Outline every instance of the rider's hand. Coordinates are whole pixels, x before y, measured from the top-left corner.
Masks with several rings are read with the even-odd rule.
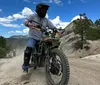
[[[64,36],[59,32],[56,32],[56,36],[54,36],[60,38]]]
[[[29,22],[28,25],[29,28],[34,28],[34,24]]]
[[[60,37],[60,32],[56,32],[55,38],[56,37]]]

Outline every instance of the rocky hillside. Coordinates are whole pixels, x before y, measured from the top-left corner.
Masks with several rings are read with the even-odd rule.
[[[65,28],[65,32],[64,36],[60,39],[62,41],[60,46],[64,52],[68,57],[72,57],[75,56],[76,51],[77,52],[76,48],[75,50],[73,46],[74,44],[78,39],[78,35],[75,35],[75,34],[73,30],[75,29],[75,24],[73,22],[71,23],[66,27]]]
[[[82,49],[77,49],[75,48],[75,44],[79,39],[80,36],[79,35],[74,33],[74,29],[76,28],[75,23],[71,22],[73,23],[71,23],[67,26],[65,28],[65,32],[64,36],[60,39],[61,41],[61,45],[60,46],[64,52],[68,57],[82,57],[95,54],[99,54],[100,52],[100,40],[99,39],[97,40],[87,40],[88,44],[89,42],[88,47],[90,49],[86,49],[84,44],[84,48]]]

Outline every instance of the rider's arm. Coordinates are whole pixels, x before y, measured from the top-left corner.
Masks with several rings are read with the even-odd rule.
[[[53,36],[58,37],[60,36],[60,34],[56,27],[54,26],[52,22],[48,20],[48,28],[49,28],[53,30]]]
[[[62,37],[64,33],[63,34],[59,32],[57,28],[54,26],[52,22],[48,20],[48,27],[52,29],[55,34],[56,32],[56,36]]]
[[[34,15],[30,15],[24,20],[23,24],[28,27],[31,28],[35,27],[34,26],[32,22],[31,24],[32,19],[33,21]]]
[[[54,30],[52,29],[57,29],[52,22],[48,20],[47,23],[48,28]]]

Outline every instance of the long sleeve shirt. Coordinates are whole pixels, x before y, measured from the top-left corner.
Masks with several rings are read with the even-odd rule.
[[[29,21],[33,21],[32,23],[33,23],[34,26],[37,26],[38,25],[38,23],[42,26],[41,29],[45,29],[47,26],[49,29],[54,29],[54,28],[57,28],[54,26],[51,21],[48,20],[47,18],[41,18],[36,13],[35,14],[29,15],[24,21],[23,24],[26,26],[28,25]],[[43,35],[42,31],[39,31],[35,29],[34,28],[32,29],[32,28],[29,28],[29,37],[34,38],[34,39],[39,40],[42,38],[42,35]],[[37,24],[36,22],[38,22]],[[35,22],[34,22],[35,21]]]

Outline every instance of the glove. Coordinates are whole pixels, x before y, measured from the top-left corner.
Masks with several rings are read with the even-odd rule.
[[[34,27],[33,23],[30,23],[29,21],[28,26],[30,28],[34,28]]]
[[[54,33],[58,32],[56,27],[55,29],[54,27],[53,31]]]

